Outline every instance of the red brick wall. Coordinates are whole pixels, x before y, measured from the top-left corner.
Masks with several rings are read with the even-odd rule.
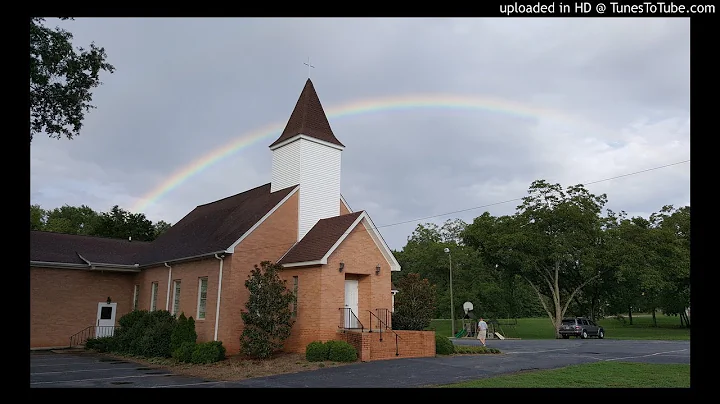
[[[135,284],[141,285],[138,301],[138,309],[150,310],[151,284],[157,281],[158,287],[157,309],[171,311],[173,307],[173,296],[172,283],[177,280],[181,280],[180,295],[180,312],[184,313],[186,317],[193,317],[199,342],[212,341],[214,337],[215,318],[219,277],[219,260],[213,257],[200,260],[173,264],[170,282],[171,287],[168,301],[168,281],[169,269],[163,265],[142,270],[135,278]],[[205,319],[198,318],[198,304],[199,280],[202,276],[208,278],[206,302],[206,314]],[[232,263],[230,257],[225,257],[223,265],[224,274],[230,271]]]
[[[68,346],[70,336],[88,327],[96,324],[98,303],[106,301],[109,296],[117,305],[116,320],[131,310],[132,304],[134,274],[94,270],[42,268],[30,267],[30,316],[31,320],[30,343],[31,348]]]
[[[292,196],[246,238],[237,246],[232,257],[232,270],[224,272],[219,333],[219,338],[227,349],[228,354],[237,354],[240,349],[240,338],[243,328],[241,312],[245,307],[249,294],[244,284],[253,267],[263,261],[276,261],[292,247],[297,240],[298,228],[298,191]],[[291,276],[287,287],[292,289]],[[288,276],[283,276],[286,281]]]
[[[421,357],[433,357],[436,355],[435,344],[435,331],[403,331],[395,331],[399,336],[396,350],[396,340],[394,332],[375,332],[371,333],[367,332],[339,331],[336,335],[336,339],[348,342],[356,348],[360,360],[364,362],[375,360]]]

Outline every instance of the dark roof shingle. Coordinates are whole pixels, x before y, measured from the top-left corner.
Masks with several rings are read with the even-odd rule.
[[[140,256],[140,265],[154,264],[184,258],[194,257],[226,250],[293,190],[296,186],[290,187],[270,193],[271,184],[267,184],[208,204],[197,207],[152,243],[152,247]]]
[[[362,211],[352,213],[343,215],[319,220],[301,240],[287,252],[278,263],[283,264],[297,263],[320,260],[340,238],[363,212]]]
[[[93,263],[132,265],[138,262],[136,257],[150,246],[150,242],[132,241],[121,239],[76,235],[39,231],[30,231],[30,260],[33,261],[74,264],[88,264],[79,257],[78,253],[84,258]]]
[[[301,134],[340,146],[345,147],[335,136],[331,128],[318,96],[310,79],[308,79],[304,87],[284,130],[279,138],[269,146],[272,147],[297,135]]]

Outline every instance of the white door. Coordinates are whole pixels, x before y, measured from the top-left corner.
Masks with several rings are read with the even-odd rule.
[[[98,306],[95,336],[97,338],[114,335],[114,330],[116,315],[116,309],[117,303],[113,303],[99,302]]]
[[[359,316],[358,309],[358,280],[345,280],[345,327],[348,328],[359,328],[359,325],[355,316]],[[354,316],[349,314],[347,309],[351,309]]]

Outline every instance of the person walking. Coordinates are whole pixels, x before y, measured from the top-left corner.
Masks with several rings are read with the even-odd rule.
[[[482,317],[479,320],[478,324],[478,328],[477,339],[481,342],[483,346],[486,346],[486,339],[488,326],[487,324]]]

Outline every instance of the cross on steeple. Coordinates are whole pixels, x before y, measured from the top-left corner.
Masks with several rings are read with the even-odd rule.
[[[307,66],[308,66],[308,80],[310,77],[310,70],[311,68],[315,68],[316,67],[310,64],[310,59],[308,56],[308,61],[303,64]]]

